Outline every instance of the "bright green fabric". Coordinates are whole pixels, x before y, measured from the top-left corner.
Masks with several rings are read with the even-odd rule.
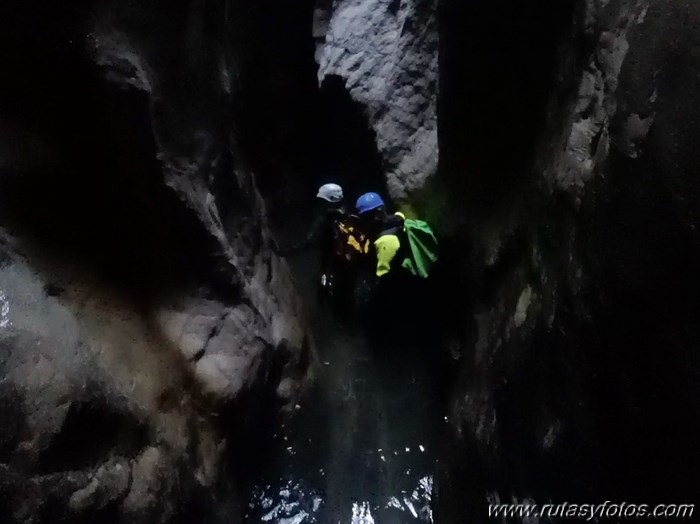
[[[438,245],[437,240],[430,226],[424,221],[413,219],[406,219],[404,223],[405,234],[410,248],[410,255],[403,261],[402,266],[407,269],[413,274],[427,279],[433,264],[437,261],[438,255]]]

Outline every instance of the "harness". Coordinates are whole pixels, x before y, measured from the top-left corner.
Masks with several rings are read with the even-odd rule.
[[[348,216],[334,221],[334,255],[348,262],[352,262],[369,253],[370,243],[366,235],[360,231],[356,224],[352,224],[354,217]]]

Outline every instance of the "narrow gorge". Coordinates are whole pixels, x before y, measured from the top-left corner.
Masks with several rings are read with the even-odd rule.
[[[686,0],[562,0],[481,2],[469,0],[144,0],[6,1],[0,7],[0,392],[0,523],[193,523],[366,524],[534,522],[489,516],[489,505],[581,503],[696,504],[700,459],[692,427],[700,409],[700,281],[693,270],[699,265],[700,167],[700,4]],[[350,205],[365,191],[378,191],[390,205],[429,221],[439,238],[440,258],[432,279],[437,303],[423,304],[411,290],[400,290],[384,310],[390,347],[379,352],[358,319],[338,318],[316,299],[319,249],[286,256],[281,248],[303,238],[313,218],[317,188],[328,181],[341,184]]]

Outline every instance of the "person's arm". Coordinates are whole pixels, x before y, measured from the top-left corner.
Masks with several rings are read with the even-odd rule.
[[[377,258],[376,276],[380,277],[389,272],[391,268],[391,264],[399,249],[400,245],[400,241],[396,235],[383,235],[374,242]]]
[[[320,213],[315,219],[307,233],[303,241],[299,244],[301,248],[306,248],[318,242],[323,230],[326,226],[327,217],[326,214]]]
[[[284,256],[302,251],[308,248],[319,240],[319,238],[325,225],[326,216],[323,214],[319,214],[314,220],[303,240],[297,243],[279,250],[280,255]]]

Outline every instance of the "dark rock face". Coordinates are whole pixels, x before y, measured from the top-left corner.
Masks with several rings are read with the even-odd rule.
[[[448,48],[443,48],[443,133],[441,175],[448,186],[466,187],[458,172],[467,173],[472,190],[467,221],[471,253],[471,324],[465,328],[451,420],[455,430],[450,459],[441,477],[439,517],[446,522],[487,522],[486,501],[580,502],[613,500],[658,503],[665,499],[688,503],[697,495],[699,458],[687,420],[698,414],[697,306],[698,280],[692,274],[698,260],[696,230],[696,148],[691,146],[699,132],[695,98],[698,7],[692,3],[602,2],[550,2],[542,16],[526,28],[511,27],[512,42],[489,50],[461,32],[475,15],[496,16],[487,8],[467,8],[445,1],[441,38],[447,42],[470,40],[477,53],[496,52],[495,63],[522,56],[539,38],[520,40],[536,27],[552,52],[528,63],[548,89],[525,88],[517,92],[524,110],[503,115],[503,121],[486,125],[526,131],[504,135],[490,145],[459,122],[466,116],[487,118],[480,110],[455,102],[453,96],[480,72]],[[523,164],[486,157],[478,151],[520,151]],[[543,119],[523,121],[529,107],[542,108]],[[489,175],[498,183],[478,180]]]
[[[260,425],[297,397],[312,357],[304,320],[286,264],[272,254],[265,210],[238,139],[243,131],[233,126],[237,90],[236,64],[243,51],[228,36],[232,26],[229,3],[116,2],[61,5],[35,1],[6,3],[2,8],[2,69],[12,72],[0,99],[2,163],[0,167],[0,424],[0,513],[2,522],[96,521],[161,522],[209,516],[222,506],[226,522],[237,521],[238,502],[230,485],[237,475],[228,439],[244,440],[249,424]]]

